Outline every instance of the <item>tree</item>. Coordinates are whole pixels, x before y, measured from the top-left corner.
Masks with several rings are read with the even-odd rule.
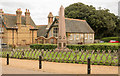
[[[72,4],[65,8],[65,17],[77,19],[81,19],[86,20],[91,27],[95,32],[95,38],[99,38],[99,39],[103,37],[117,36],[116,35],[115,29],[117,30],[116,26],[120,25],[119,24],[118,19],[113,13],[110,13],[108,9],[102,9],[96,10],[95,7],[91,6],[93,5],[88,6],[90,5],[86,5],[82,3],[79,2],[77,3]]]

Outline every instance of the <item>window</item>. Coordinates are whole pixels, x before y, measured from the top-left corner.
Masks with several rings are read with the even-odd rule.
[[[76,40],[79,40],[79,34],[76,34]]]
[[[66,47],[66,43],[63,43],[63,46]]]
[[[83,34],[80,34],[80,38],[83,39]]]
[[[90,34],[90,39],[93,39],[93,34]]]
[[[57,20],[56,23],[59,23]]]
[[[88,37],[87,33],[86,35],[85,33],[85,39],[89,38]]]
[[[0,32],[3,32],[3,29],[4,28],[0,27]]]
[[[80,35],[80,40],[81,38],[81,33]]]
[[[58,44],[59,48],[61,48],[61,43]]]
[[[74,36],[74,40],[76,40],[76,34],[72,35]]]
[[[53,28],[53,35],[54,37],[58,37],[58,28],[56,27],[57,28]]]
[[[73,34],[70,34],[70,40],[73,40]]]
[[[54,39],[51,39],[51,44],[54,44]]]

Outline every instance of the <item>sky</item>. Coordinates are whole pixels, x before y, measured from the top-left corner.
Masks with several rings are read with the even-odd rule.
[[[92,5],[98,9],[98,7],[102,7],[103,9],[105,8],[110,10],[110,12],[116,14],[114,15],[118,15],[118,1],[120,1],[120,0],[0,0],[0,9],[3,9],[4,13],[15,14],[16,14],[16,10],[19,8],[21,8],[21,9],[23,13],[22,12],[23,16],[26,8],[29,9],[31,14],[30,14],[32,18],[36,25],[44,25],[48,24],[48,20],[47,15],[48,17],[49,12],[53,12],[51,13],[55,16],[58,16],[58,12],[61,5],[65,6],[64,7],[64,8],[70,5],[71,4],[79,2],[83,3],[87,5]]]

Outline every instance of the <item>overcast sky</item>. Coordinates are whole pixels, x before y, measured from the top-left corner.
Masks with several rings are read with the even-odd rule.
[[[2,8],[3,9],[5,13],[15,14],[17,9],[17,8],[21,8],[23,12],[22,14],[24,15],[25,9],[28,8],[30,10],[31,16],[34,21],[36,25],[43,25],[48,23],[47,17],[50,11],[51,12],[52,12],[54,16],[58,15],[58,12],[61,5],[63,5],[65,7],[69,6],[69,5],[74,3],[81,2],[88,5],[92,5],[97,8],[100,7],[109,9],[112,14],[113,12],[116,16],[118,13],[118,1],[120,1],[120,0],[0,0],[0,8]]]

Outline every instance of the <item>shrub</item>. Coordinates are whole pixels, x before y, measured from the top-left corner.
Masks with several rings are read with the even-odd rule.
[[[70,49],[78,49],[81,50],[79,49],[88,50],[118,50],[118,46],[110,45],[68,45],[66,46]]]
[[[111,40],[113,40],[120,41],[120,37],[105,37],[101,39],[102,41],[109,42]]]
[[[35,49],[39,49],[42,50],[40,49],[49,50],[57,48],[57,45],[53,44],[34,44],[30,45],[30,48]]]
[[[112,45],[67,45],[67,48],[75,50],[78,49],[79,50],[83,49],[84,50],[118,50],[120,46],[119,44],[118,46]],[[29,46],[31,47],[30,48],[34,49],[38,49],[51,50],[57,48],[57,45],[55,44],[33,44]]]

